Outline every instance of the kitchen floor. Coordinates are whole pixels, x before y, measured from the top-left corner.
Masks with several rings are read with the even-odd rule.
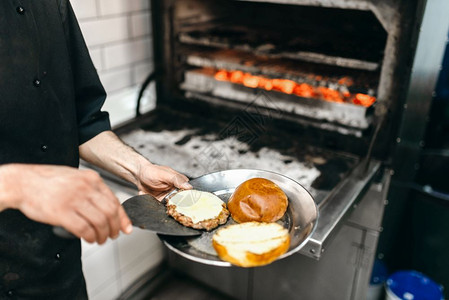
[[[179,274],[173,274],[173,276],[158,288],[148,299],[157,300],[170,300],[174,299],[193,300],[229,300],[233,299],[216,291],[211,288],[206,286],[201,283],[194,280],[186,276]]]
[[[154,279],[141,287],[141,288],[128,295],[124,294],[118,299],[125,300],[171,300],[175,299],[192,300],[232,300],[234,299],[187,276],[173,271],[167,271],[165,268],[165,272],[157,276],[156,280]]]

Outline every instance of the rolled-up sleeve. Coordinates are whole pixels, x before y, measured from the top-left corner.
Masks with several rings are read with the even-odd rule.
[[[106,93],[93,64],[76,18],[70,3],[66,0],[60,1],[60,9],[70,54],[75,93],[76,108],[79,136],[79,144],[82,144],[102,132],[111,129],[109,114],[101,110],[106,98]]]

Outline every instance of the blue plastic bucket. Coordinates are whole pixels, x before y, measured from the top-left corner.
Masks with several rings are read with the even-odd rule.
[[[443,287],[419,272],[405,270],[396,272],[389,276],[386,282],[386,300],[443,300]]]

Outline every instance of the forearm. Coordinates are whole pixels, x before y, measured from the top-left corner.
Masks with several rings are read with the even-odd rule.
[[[4,165],[0,165],[0,211],[10,208],[16,208],[21,197],[20,194],[20,190],[18,187],[18,179],[19,170],[20,166],[16,164],[6,164]]]
[[[87,161],[123,178],[135,184],[141,193],[148,193],[154,196],[160,200],[168,193],[175,188],[189,189],[193,187],[188,182],[188,178],[167,166],[161,166],[153,164],[133,149],[125,144],[111,131],[107,131],[101,133],[79,147],[80,151],[80,156]]]
[[[122,142],[112,131],[106,131],[99,134],[79,147],[81,158],[116,175],[121,177],[137,186],[139,182],[138,178],[142,167],[148,167],[152,165],[149,161],[130,147]]]

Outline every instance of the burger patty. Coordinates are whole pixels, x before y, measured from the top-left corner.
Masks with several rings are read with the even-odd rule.
[[[180,213],[176,209],[176,205],[167,205],[167,214],[174,218],[178,222],[187,227],[190,227],[196,229],[204,229],[210,231],[218,226],[226,223],[230,213],[227,209],[225,204],[222,205],[222,210],[216,218],[204,220],[196,223],[193,222],[191,218]]]

